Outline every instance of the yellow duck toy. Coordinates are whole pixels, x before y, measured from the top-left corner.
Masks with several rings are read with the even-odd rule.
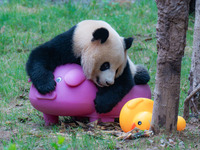
[[[141,130],[149,130],[152,117],[153,105],[153,100],[152,100],[145,98],[137,98],[127,102],[123,107],[120,113],[119,119],[120,125],[122,129],[124,132],[128,132],[135,128],[136,127],[140,129]],[[178,116],[177,126],[177,130],[180,131],[184,130],[186,126],[186,122],[184,118],[180,116]]]

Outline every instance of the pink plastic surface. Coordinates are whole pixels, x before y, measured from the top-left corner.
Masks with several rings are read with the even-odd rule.
[[[29,96],[30,101],[34,108],[44,113],[45,126],[46,125],[54,124],[58,122],[58,116],[66,116],[85,117],[89,117],[91,121],[99,120],[103,122],[112,122],[115,118],[119,118],[119,116],[121,109],[126,102],[134,98],[142,97],[147,98],[151,98],[151,93],[150,89],[148,85],[138,85],[134,86],[128,94],[115,106],[111,112],[103,114],[98,114],[95,110],[94,104],[94,100],[96,96],[97,89],[94,83],[86,79],[82,70],[81,66],[74,64],[66,64],[68,65],[58,66],[54,72],[55,80],[57,83],[56,90],[51,93],[45,95],[41,95],[36,89],[33,85],[31,86]]]

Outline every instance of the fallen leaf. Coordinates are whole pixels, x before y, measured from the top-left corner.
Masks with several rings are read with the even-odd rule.
[[[91,127],[96,128],[98,123],[98,120],[91,122],[87,124],[90,128]]]
[[[15,106],[19,107],[23,106],[23,104],[16,104]]]
[[[18,120],[19,122],[24,123],[27,121],[31,121],[33,119],[29,119],[28,117],[23,118],[19,117]]]
[[[170,139],[169,140],[169,144],[175,145],[175,144],[174,140]]]
[[[60,133],[65,133],[66,131],[65,123],[63,122],[61,122],[61,127],[60,125],[61,130],[60,128]]]
[[[144,63],[148,63],[150,61],[150,57],[144,57]]]
[[[73,128],[77,127],[76,123],[65,123],[65,126],[68,127],[73,127]]]
[[[76,122],[77,124],[83,128],[87,128],[88,126],[85,124],[81,122],[77,121]]]
[[[146,37],[145,42],[152,40],[154,38],[149,37],[151,38],[147,38]]]
[[[13,123],[11,121],[7,121],[6,120],[5,124],[9,125]]]
[[[1,35],[5,30],[5,26],[4,26],[2,27],[1,27],[0,31]]]

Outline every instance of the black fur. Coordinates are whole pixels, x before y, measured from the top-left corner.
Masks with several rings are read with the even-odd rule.
[[[95,30],[93,34],[93,38],[92,41],[99,40],[101,40],[101,44],[102,44],[106,41],[109,36],[109,33],[107,29],[103,28],[98,28],[100,29]]]
[[[29,75],[31,80],[33,84],[40,93],[45,94],[55,90],[56,83],[54,77],[53,72],[57,66],[62,65],[69,63],[75,63],[80,65],[80,58],[75,58],[73,51],[73,40],[72,42],[74,32],[76,28],[76,25],[69,30],[57,36],[51,40],[39,46],[32,51],[27,62],[26,67],[27,74]],[[115,80],[115,84],[108,87],[104,87],[102,88],[98,87],[97,95],[95,101],[95,107],[97,112],[101,113],[105,113],[111,111],[114,106],[126,95],[135,84],[146,84],[150,78],[146,77],[149,76],[148,73],[141,69],[141,70],[137,72],[135,78],[133,79],[129,66],[128,61],[126,67],[121,76]],[[130,48],[133,39],[129,38],[125,40],[126,49]],[[101,42],[106,42],[108,34],[106,35]],[[139,77],[143,75],[145,77]],[[95,38],[99,37],[94,35],[96,36]]]
[[[97,112],[100,113],[106,113],[112,110],[113,107],[117,105],[118,102],[122,100],[122,99],[131,89],[135,84],[130,70],[128,62],[127,63],[127,64],[122,75],[116,79],[114,84],[108,87],[98,87],[98,90],[97,95],[95,101],[95,107]]]
[[[80,64],[80,58],[76,58],[73,53],[72,48],[73,45],[72,40],[73,34],[76,27],[76,25],[69,30],[57,36],[51,40],[41,45],[33,50],[30,55],[26,65],[26,69],[27,73],[30,77],[31,80],[33,84],[36,88],[41,94],[45,94],[50,92],[54,90],[56,85],[56,81],[55,83],[54,78],[53,72],[57,66],[69,63],[75,63]]]
[[[100,113],[106,113],[111,111],[113,107],[115,107],[118,103],[118,102],[122,100],[122,99],[131,89],[134,85],[147,84],[150,79],[149,73],[145,67],[141,65],[137,65],[137,71],[134,77],[133,79],[133,77],[130,70],[128,62],[127,63],[127,64],[122,75],[114,81],[116,83],[108,87],[102,87],[104,88],[98,87],[97,97],[96,95],[95,103],[95,107],[97,112]]]
[[[134,39],[131,37],[129,38],[125,38],[124,40],[125,44],[125,48],[126,50],[130,48]]]
[[[148,72],[146,68],[142,65],[137,65],[136,68],[136,73],[134,77],[135,83],[138,85],[143,84],[147,84],[150,79],[149,73]]]

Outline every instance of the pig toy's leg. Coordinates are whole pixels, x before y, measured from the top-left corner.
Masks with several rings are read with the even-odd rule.
[[[89,120],[89,122],[93,122],[99,119],[97,118],[99,117],[90,117]]]
[[[45,122],[45,126],[54,125],[52,124],[57,124],[58,122],[58,116],[51,115],[45,114],[43,113],[44,118]]]

